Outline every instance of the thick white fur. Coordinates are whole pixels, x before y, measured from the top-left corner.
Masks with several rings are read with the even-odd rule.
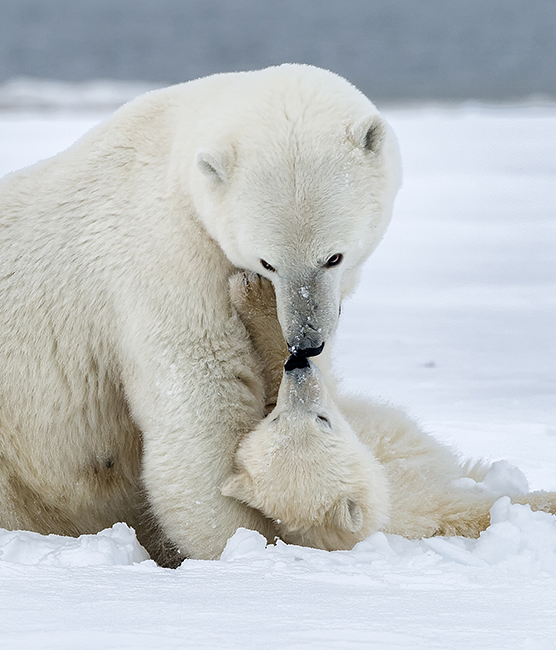
[[[327,387],[321,374],[311,365],[309,369],[284,372],[274,410],[240,442],[236,457],[236,471],[224,485],[223,492],[258,509],[276,521],[281,535],[285,540],[328,549],[349,548],[372,532],[380,530],[413,538],[447,535],[477,536],[490,524],[490,508],[498,497],[478,488],[458,487],[459,478],[472,478],[479,483],[486,476],[488,466],[464,464],[448,449],[437,442],[397,409],[362,399],[339,394],[329,370],[324,370]],[[277,369],[282,367],[288,353],[277,324],[272,286],[262,278],[240,274],[231,279],[231,298],[252,336],[256,351],[266,372],[267,392],[271,400],[276,396]],[[510,494],[514,501],[556,514],[556,494],[539,492],[521,496]],[[323,424],[318,415],[328,418],[329,426]]]
[[[229,300],[228,277],[239,268],[262,272],[275,283],[282,332],[290,343],[329,341],[334,331],[340,299],[354,287],[360,267],[384,233],[400,178],[395,140],[372,104],[345,80],[315,67],[288,65],[256,72],[214,76],[148,94],[129,104],[62,154],[5,178],[0,185],[0,526],[74,535],[96,531],[120,520],[131,522],[150,551],[163,563],[167,546],[195,558],[216,558],[238,526],[252,527],[273,538],[273,524],[256,510],[221,494],[220,487],[231,473],[237,442],[263,418],[265,405],[263,380],[253,344]],[[341,266],[326,268],[326,260],[339,252],[344,256]],[[262,270],[260,258],[267,260],[276,271]]]

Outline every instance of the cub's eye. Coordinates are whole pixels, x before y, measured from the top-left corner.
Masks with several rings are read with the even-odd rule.
[[[261,259],[260,262],[263,268],[270,272],[275,272],[275,270],[273,266],[272,266],[267,262],[263,259]]]
[[[321,422],[325,424],[329,427],[331,426],[329,419],[324,416],[320,415],[317,415],[317,419]]]
[[[327,268],[333,267],[338,265],[342,262],[343,258],[342,254],[338,253],[329,258],[326,263],[325,266]]]

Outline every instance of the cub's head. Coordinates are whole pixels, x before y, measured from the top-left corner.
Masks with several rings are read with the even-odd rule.
[[[236,498],[256,509],[275,521],[281,536],[285,541],[327,549],[348,549],[384,524],[387,517],[387,490],[383,471],[372,455],[360,442],[328,396],[323,380],[317,368],[307,358],[291,356],[287,361],[276,407],[240,444],[235,459],[237,472],[227,480],[222,489],[224,495]]]
[[[379,242],[389,221],[400,178],[397,146],[393,134],[371,102],[346,81],[329,72],[307,66],[288,65],[246,74],[238,79],[238,96],[220,109],[226,119],[208,121],[210,128],[199,137],[190,182],[196,209],[207,230],[234,266],[266,276],[273,284],[276,292],[278,316],[284,337],[292,354],[308,357],[318,355],[335,330],[341,299],[353,290],[363,263]]]

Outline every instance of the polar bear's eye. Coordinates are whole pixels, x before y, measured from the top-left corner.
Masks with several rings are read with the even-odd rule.
[[[275,272],[275,270],[273,266],[272,266],[267,262],[263,259],[261,259],[260,262],[264,269],[265,269],[270,272]]]
[[[325,265],[328,268],[339,265],[342,261],[343,259],[343,255],[339,253],[334,255],[328,259]]]
[[[328,426],[329,427],[331,427],[331,424],[329,419],[324,416],[320,415],[317,415],[317,419],[322,423]]]

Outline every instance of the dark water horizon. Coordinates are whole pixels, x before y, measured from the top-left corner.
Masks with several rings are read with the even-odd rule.
[[[465,100],[512,100],[535,96],[556,98],[556,0],[259,0],[0,0],[0,83],[20,76],[76,82],[99,78],[126,81],[145,81],[157,85],[175,83],[214,73],[259,68],[286,62],[308,63],[327,68],[346,77],[374,99],[390,101]]]

